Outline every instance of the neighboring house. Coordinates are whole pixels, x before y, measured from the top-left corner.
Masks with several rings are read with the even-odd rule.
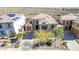
[[[29,20],[27,24],[26,23],[27,27],[28,30],[28,27],[30,31],[31,29],[34,30],[45,30],[49,31],[53,29],[58,23],[50,16],[46,14],[40,13],[42,14],[37,15],[31,18],[33,19]],[[29,27],[29,25],[30,25],[30,26]]]
[[[60,21],[62,25],[64,25],[65,30],[67,30],[71,31],[77,35],[78,37],[79,35],[79,14],[71,14],[73,13],[62,16],[61,17]]]
[[[72,26],[72,32],[74,32],[79,38],[79,14],[75,14],[76,18],[76,21],[73,21]]]
[[[10,36],[12,32],[14,32],[18,33],[22,32],[22,27],[24,26],[25,22],[25,18],[23,14],[18,14],[12,13],[8,13],[8,14],[1,16],[0,17],[0,36]]]
[[[68,15],[61,16],[60,22],[63,26],[64,25],[65,30],[71,30],[73,21],[77,20],[76,19],[76,15],[75,17],[72,13],[70,14],[66,14]]]

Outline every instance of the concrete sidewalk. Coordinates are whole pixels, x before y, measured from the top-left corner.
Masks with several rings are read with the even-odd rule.
[[[75,40],[65,40],[66,43],[67,41],[67,45],[70,50],[75,51],[79,51],[79,46]]]

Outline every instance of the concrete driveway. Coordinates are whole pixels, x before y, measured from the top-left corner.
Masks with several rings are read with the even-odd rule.
[[[79,46],[75,40],[65,40],[66,43],[67,41],[67,45],[70,50],[75,51],[79,51]]]
[[[33,37],[33,33],[31,32],[26,32],[23,38],[24,39],[32,39]]]
[[[64,34],[64,40],[72,40],[76,39],[77,36],[73,33],[70,31],[65,31]]]

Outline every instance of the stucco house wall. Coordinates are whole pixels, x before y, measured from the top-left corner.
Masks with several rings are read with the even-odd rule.
[[[19,29],[23,28],[21,27],[24,26],[25,22],[25,17],[23,15],[21,18],[17,20],[13,23],[14,29],[16,33],[19,33]]]
[[[73,33],[75,33],[78,37],[79,35],[79,23],[73,21],[72,28],[73,29],[71,29]]]

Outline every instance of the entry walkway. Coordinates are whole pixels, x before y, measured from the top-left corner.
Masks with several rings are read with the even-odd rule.
[[[75,51],[79,51],[79,46],[75,40],[65,40],[66,43],[67,41],[67,45],[69,49]]]

